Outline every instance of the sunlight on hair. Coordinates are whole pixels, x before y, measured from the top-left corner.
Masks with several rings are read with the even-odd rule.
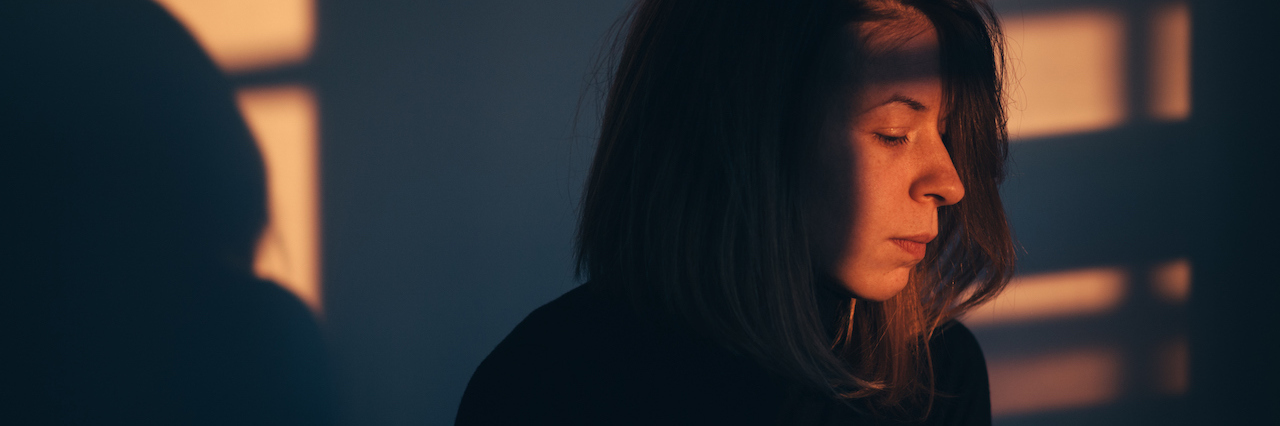
[[[1025,139],[1100,130],[1114,127],[1126,120],[1125,53],[1125,23],[1118,12],[1103,9],[1002,16],[1007,39],[1009,116],[1008,127],[1011,140]]]
[[[225,73],[236,73],[301,63],[310,56],[315,37],[315,8],[313,0],[155,0],[185,26]]]
[[[1190,388],[1190,353],[1189,344],[1186,336],[1178,336],[1162,344],[1156,356],[1155,365],[1156,391],[1168,395],[1184,395]]]
[[[1103,348],[1091,348],[1030,357],[1010,358],[992,358],[988,363],[993,416],[1008,416],[1099,405],[1116,400],[1121,392],[1121,356],[1117,351]]]
[[[1159,299],[1174,304],[1185,304],[1190,297],[1192,274],[1191,264],[1188,259],[1182,258],[1154,266],[1150,271],[1149,278],[1153,292]]]
[[[1191,21],[1189,8],[1185,1],[1161,6],[1151,15],[1150,30],[1151,47],[1149,68],[1149,113],[1153,118],[1170,121],[1183,120],[1189,117],[1191,110]]]
[[[1108,312],[1117,308],[1124,298],[1129,277],[1125,270],[1118,268],[1093,268],[1015,277],[1004,291],[994,299],[970,311],[963,320],[965,324],[975,327],[1036,320],[1096,314]]]
[[[315,97],[307,88],[300,86],[275,86],[243,89],[237,93],[238,105],[257,142],[265,161],[267,182],[269,221],[259,243],[254,268],[259,277],[272,280],[293,292],[317,314],[321,312],[321,292],[319,276],[319,231],[317,173],[318,156],[317,151],[318,118]]]

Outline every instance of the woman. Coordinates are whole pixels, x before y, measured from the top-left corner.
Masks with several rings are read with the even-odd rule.
[[[579,269],[590,281],[529,315],[490,355],[473,375],[457,415],[457,424],[979,424],[991,422],[985,365],[975,338],[953,318],[995,295],[1009,279],[1014,259],[998,192],[1007,145],[1001,97],[999,31],[990,9],[975,0],[867,0],[743,1],[642,0],[635,8],[610,91],[598,147],[587,184],[578,236]]]

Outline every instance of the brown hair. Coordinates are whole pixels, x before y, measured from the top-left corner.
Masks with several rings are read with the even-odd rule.
[[[967,195],[961,203],[939,209],[939,233],[901,294],[883,302],[846,301],[841,318],[842,331],[833,337],[818,308],[822,265],[814,246],[814,220],[806,212],[805,163],[816,143],[830,60],[823,57],[840,30],[852,22],[885,20],[885,3],[827,0],[640,0],[632,10],[628,30],[608,94],[599,142],[585,189],[577,240],[578,273],[624,295],[642,312],[674,326],[682,326],[747,356],[795,383],[846,400],[865,398],[877,409],[901,409],[928,402],[933,394],[927,342],[936,326],[997,294],[1013,270],[1012,244],[997,188],[1003,178],[1007,144],[1002,101],[1000,33],[992,11],[979,0],[924,0],[899,3],[923,14],[935,27],[939,40],[948,132],[944,140]]]

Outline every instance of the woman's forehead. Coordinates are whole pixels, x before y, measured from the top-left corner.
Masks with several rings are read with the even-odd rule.
[[[901,21],[885,22],[884,21],[855,23],[860,48],[856,54],[860,57],[857,61],[864,84],[874,84],[894,81],[915,80],[938,77],[940,68],[940,55],[936,31],[926,22],[922,24],[911,24],[905,29]],[[899,26],[893,26],[894,22]]]

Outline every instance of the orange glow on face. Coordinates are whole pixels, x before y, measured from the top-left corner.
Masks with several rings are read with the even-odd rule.
[[[1002,17],[1007,40],[1007,52],[1010,73],[1005,77],[1010,96],[1008,129],[1012,140],[1100,130],[1116,126],[1126,120],[1125,65],[1125,24],[1119,13],[1106,10],[1077,11]]]
[[[315,37],[314,0],[155,0],[185,26],[225,73],[235,73],[275,67],[303,62],[310,56]]]
[[[318,115],[314,95],[303,86],[278,86],[274,87],[241,89],[237,94],[238,105],[257,142],[265,161],[267,176],[269,222],[259,243],[254,267],[258,276],[275,281],[294,293],[315,312],[321,312],[321,296],[319,274],[319,236],[317,165],[317,137]]]
[[[1182,120],[1188,118],[1191,112],[1191,66],[1191,21],[1189,9],[1186,3],[1177,3],[1161,7],[1153,13],[1151,25],[1150,80],[1148,109],[1150,116],[1162,120]]]
[[[1116,351],[1108,349],[1085,349],[1033,357],[1009,359],[991,359],[988,364],[993,416],[1005,416],[1100,405],[1117,399],[1121,388],[1121,357]]]
[[[996,324],[1103,313],[1115,309],[1124,298],[1129,275],[1120,268],[1094,268],[1015,277],[1001,294],[991,301],[972,310],[964,319],[965,324],[977,327]]]
[[[1175,304],[1183,304],[1190,298],[1192,271],[1190,262],[1186,259],[1178,259],[1153,267],[1150,274],[1150,280],[1154,294],[1159,298],[1167,302]]]

